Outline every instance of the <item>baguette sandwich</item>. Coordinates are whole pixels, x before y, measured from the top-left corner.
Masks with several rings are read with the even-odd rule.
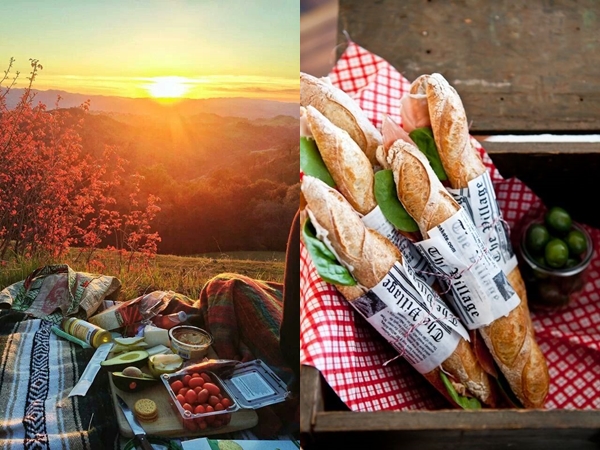
[[[366,227],[358,214],[344,198],[341,194],[314,177],[304,176],[300,187],[307,203],[306,208],[308,216],[317,230],[317,235],[330,246],[337,258],[350,272],[357,284],[353,286],[336,286],[344,298],[358,310],[357,304],[369,294],[390,272],[395,265],[402,262],[402,256],[399,250],[388,240],[378,233]],[[496,393],[487,374],[479,364],[468,342],[457,332],[453,330],[454,347],[449,349],[447,356],[434,368],[422,373],[428,381],[450,400],[453,404],[457,404],[449,392],[443,380],[444,376],[448,378],[454,389],[459,395],[476,398],[483,403],[493,407],[496,403]]]
[[[531,323],[527,309],[522,301],[507,315],[496,319],[488,325],[479,328],[486,345],[517,398],[527,408],[541,408],[548,392],[549,379],[546,361],[535,340],[531,327]],[[435,175],[427,159],[418,149],[402,140],[397,140],[386,153],[381,152],[380,157],[385,156],[385,164],[392,167],[397,188],[398,197],[408,212],[417,222],[424,238],[428,238],[430,230],[444,222],[458,212],[460,207]]]
[[[300,105],[304,107],[312,106],[318,110],[335,125],[348,133],[351,138],[367,156],[373,166],[377,165],[376,150],[382,141],[381,134],[368,118],[364,112],[350,96],[340,89],[333,86],[327,78],[317,78],[305,73],[300,73]]]
[[[402,118],[405,123],[405,130],[409,132],[416,126],[431,126],[440,159],[452,189],[468,188],[470,182],[484,174],[487,170],[477,150],[473,146],[469,133],[466,115],[460,96],[442,75],[435,73],[431,75],[423,75],[412,83],[410,93],[402,102],[403,107]],[[507,272],[508,280],[519,296],[528,313],[526,288],[519,269],[516,265],[515,267]],[[511,246],[509,240],[506,245]]]

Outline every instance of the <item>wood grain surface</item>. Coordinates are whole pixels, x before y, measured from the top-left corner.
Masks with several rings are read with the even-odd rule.
[[[600,99],[600,1],[540,0],[525,2],[474,0],[441,1],[407,0],[402,2],[385,0],[370,2],[359,0],[340,0],[337,43],[346,42],[343,30],[348,32],[353,41],[384,58],[411,80],[424,73],[441,72],[461,95],[473,133],[553,130],[582,131],[599,130],[598,107]]]
[[[109,374],[108,377],[120,433],[125,437],[132,437],[133,433],[118,404],[115,394],[119,394],[132,410],[136,401],[142,398],[152,399],[157,405],[159,413],[158,419],[153,422],[139,422],[148,435],[170,437],[194,437],[220,434],[252,428],[258,424],[258,414],[253,410],[240,410],[232,414],[230,424],[217,428],[206,428],[205,430],[191,431],[185,429],[181,421],[181,417],[175,410],[170,402],[170,397],[163,383],[159,381],[153,386],[139,392],[131,393],[122,391],[115,387]],[[217,357],[211,346],[207,356],[212,359]],[[110,354],[109,358],[114,355]]]

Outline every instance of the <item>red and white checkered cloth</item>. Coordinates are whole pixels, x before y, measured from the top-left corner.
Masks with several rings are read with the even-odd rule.
[[[423,409],[436,409],[449,406],[446,400],[432,387],[405,360],[397,359],[384,367],[384,363],[398,355],[393,349],[338,293],[336,289],[319,278],[306,249],[301,247],[301,363],[315,367],[320,370],[327,382],[352,411],[360,411]],[[595,244],[595,251],[587,282],[581,294],[564,311],[551,313],[531,313],[537,341],[548,362],[551,382],[545,408],[600,409],[600,260],[599,256],[600,230],[587,228]],[[333,83],[354,98],[377,127],[381,126],[383,114],[388,114],[397,124],[401,121],[399,113],[400,99],[411,84],[386,61],[351,42],[329,76]],[[476,144],[490,170],[503,216],[515,234],[516,228],[525,215],[535,215],[544,210],[538,196],[517,179],[504,180],[480,145]]]

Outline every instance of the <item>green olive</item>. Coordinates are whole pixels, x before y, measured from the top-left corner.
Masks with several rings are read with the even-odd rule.
[[[549,267],[555,268],[559,268],[563,267],[566,263],[569,256],[569,250],[567,245],[564,241],[560,239],[554,238],[547,243],[544,254],[546,262]]]
[[[573,229],[569,232],[565,238],[565,241],[572,255],[580,255],[587,250],[587,241],[584,235],[581,231]]]
[[[543,252],[544,248],[550,239],[550,234],[545,226],[541,224],[533,224],[527,229],[526,236],[526,245],[528,250],[533,253],[539,253]]]
[[[567,233],[571,228],[572,224],[572,220],[568,212],[562,208],[558,207],[553,207],[545,214],[545,222],[548,227],[553,230],[559,233]]]

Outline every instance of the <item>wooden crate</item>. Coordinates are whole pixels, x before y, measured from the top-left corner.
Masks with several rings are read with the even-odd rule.
[[[509,134],[600,134],[600,1],[539,0],[524,2],[469,0],[442,1],[430,0],[379,1],[339,0],[338,43],[345,42],[344,30],[361,46],[386,59],[410,80],[424,73],[440,72],[457,89],[464,103],[472,134],[481,139],[488,135]],[[302,367],[301,394],[301,431],[305,448],[450,449],[584,449],[600,448],[600,410],[548,410],[544,411],[506,410],[467,411],[459,410],[358,413],[348,411],[314,367]],[[483,142],[484,146],[503,176],[520,178],[548,205],[565,206],[577,221],[600,227],[595,198],[599,194],[600,143],[521,143]]]

